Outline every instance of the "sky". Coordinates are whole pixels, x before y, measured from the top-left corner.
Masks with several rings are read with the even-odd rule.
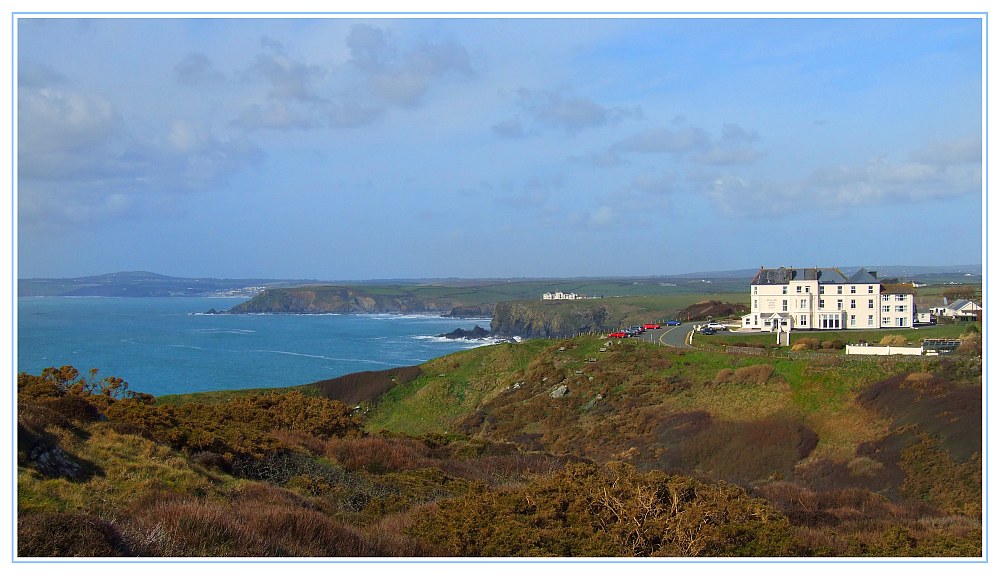
[[[254,17],[19,16],[15,21],[16,107],[16,274],[21,278],[70,277],[139,270],[186,277],[321,279],[644,276],[777,266],[946,265],[981,263],[983,256],[984,25],[979,15],[803,17],[733,16],[452,17],[436,16],[323,17],[270,14]]]

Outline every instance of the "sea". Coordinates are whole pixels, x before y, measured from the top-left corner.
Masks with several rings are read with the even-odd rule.
[[[112,376],[123,378],[131,390],[156,396],[209,391],[296,386],[355,372],[415,365],[450,353],[496,342],[446,339],[438,336],[458,328],[471,329],[478,325],[488,330],[490,318],[446,318],[430,315],[369,314],[256,314],[248,315],[208,314],[209,310],[227,310],[247,298],[191,297],[111,298],[99,297],[26,297],[17,299],[16,340],[16,372],[39,373],[45,368],[72,365],[83,374],[96,367],[99,377]]]

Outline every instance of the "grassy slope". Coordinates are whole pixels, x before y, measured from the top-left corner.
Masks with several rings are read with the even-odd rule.
[[[605,342],[596,337],[581,337],[570,340],[475,350],[429,363],[426,375],[408,386],[397,388],[371,413],[368,428],[415,434],[462,429],[496,440],[509,440],[534,433],[545,448],[609,460],[635,447],[634,455],[651,464],[671,445],[665,444],[672,417],[705,412],[713,425],[750,426],[761,421],[792,422],[815,432],[818,441],[808,456],[845,464],[854,459],[859,446],[887,435],[892,422],[856,402],[857,393],[893,374],[935,369],[935,361],[919,364],[887,358],[849,362],[840,355],[772,358],[724,354],[706,350],[684,352],[628,340],[612,345],[607,352],[598,352]],[[720,382],[722,370],[736,370],[755,365],[771,366],[772,371],[763,382],[733,380]],[[469,424],[462,416],[476,409],[493,421],[489,425]],[[568,384],[571,394],[557,401],[547,396],[557,384]],[[518,390],[509,389],[515,382],[524,382]]]

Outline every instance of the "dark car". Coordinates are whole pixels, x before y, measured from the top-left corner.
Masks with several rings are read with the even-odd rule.
[[[681,322],[677,320],[666,320],[663,325],[670,326],[676,326],[681,325]]]
[[[706,327],[701,330],[701,334],[706,335],[713,335],[717,333],[717,330],[713,328],[710,327]]]

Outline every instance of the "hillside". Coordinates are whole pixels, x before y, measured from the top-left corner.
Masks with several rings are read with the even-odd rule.
[[[290,389],[172,398],[169,403],[129,391],[122,380],[81,376],[71,367],[18,377],[18,553],[23,556],[623,556],[977,557],[982,554],[982,342],[953,357],[907,361],[893,358],[849,359],[837,352],[730,354],[708,348],[684,351],[635,341],[580,337],[485,346],[439,358],[414,367],[362,373]],[[978,332],[963,333],[975,345]]]
[[[559,341],[535,342],[528,364],[483,378],[456,375],[490,364],[501,351],[471,351],[426,365],[424,376],[389,393],[370,415],[369,429],[411,433],[448,432],[495,442],[512,443],[524,450],[582,458],[600,463],[626,462],[642,470],[662,470],[703,480],[731,482],[769,501],[789,517],[800,536],[819,541],[834,555],[869,550],[891,532],[908,534],[905,555],[927,544],[947,555],[954,538],[974,537],[981,519],[981,363],[968,357],[913,362],[890,359],[855,361],[835,353],[772,358],[654,347],[632,340],[605,345],[606,340],[587,336]],[[927,528],[931,517],[950,522],[951,528]]]

